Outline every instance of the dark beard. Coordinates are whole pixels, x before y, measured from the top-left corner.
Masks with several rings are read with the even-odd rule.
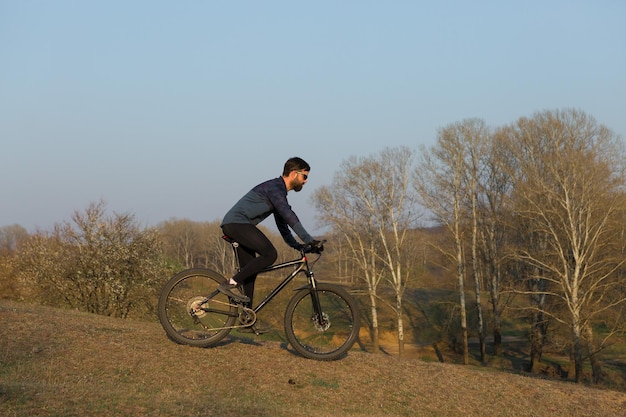
[[[292,189],[296,192],[298,192],[302,190],[303,186],[303,185],[304,184],[300,183],[296,185],[294,185]]]

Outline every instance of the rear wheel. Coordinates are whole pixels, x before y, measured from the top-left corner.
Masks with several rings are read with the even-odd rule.
[[[360,326],[360,316],[356,301],[341,287],[330,284],[318,284],[316,292],[321,309],[321,315],[314,307],[314,299],[315,293],[310,289],[304,289],[295,294],[288,304],[285,316],[285,330],[287,338],[294,349],[307,358],[319,360],[334,360],[345,354],[353,345],[357,338]]]
[[[164,287],[159,298],[158,309],[159,320],[169,338],[178,343],[199,347],[205,347],[215,344],[221,340],[229,333],[237,318],[237,309],[224,294],[217,292],[217,286],[226,280],[221,274],[207,269],[190,269],[181,272],[170,279]]]

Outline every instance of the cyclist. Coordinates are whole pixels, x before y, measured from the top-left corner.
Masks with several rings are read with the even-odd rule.
[[[310,168],[309,164],[299,157],[292,157],[285,162],[282,176],[266,181],[254,187],[239,200],[226,214],[221,225],[224,234],[236,240],[239,244],[237,251],[242,269],[229,280],[218,287],[219,291],[251,307],[254,293],[255,282],[258,272],[274,263],[277,258],[277,251],[268,238],[256,226],[273,213],[279,231],[284,240],[290,247],[300,251],[304,246],[295,239],[290,230],[290,227],[305,244],[311,244],[319,250],[323,250],[322,244],[311,236],[305,229],[287,201],[287,195],[290,190],[301,191],[308,178]],[[238,288],[243,287],[243,295]]]

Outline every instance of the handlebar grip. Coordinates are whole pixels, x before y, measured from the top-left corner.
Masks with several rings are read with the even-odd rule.
[[[307,244],[306,244],[302,251],[305,253],[315,253],[320,254],[324,249],[324,243],[328,240],[324,240],[318,241],[319,240],[315,240],[311,242]]]

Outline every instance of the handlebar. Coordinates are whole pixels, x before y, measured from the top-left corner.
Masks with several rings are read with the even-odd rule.
[[[313,240],[313,241],[307,244],[305,244],[301,250],[304,253],[313,253],[320,254],[322,253],[324,249],[324,243],[328,242],[325,240],[317,241],[319,240]]]

